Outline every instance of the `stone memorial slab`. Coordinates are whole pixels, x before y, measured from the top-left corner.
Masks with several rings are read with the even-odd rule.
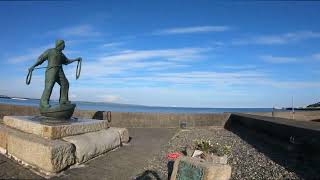
[[[4,124],[8,126],[22,131],[40,136],[45,138],[54,139],[80,134],[97,131],[108,128],[110,122],[102,120],[84,119],[71,119],[67,122],[51,122],[50,119],[47,119],[40,116],[4,116],[3,120]]]
[[[198,158],[186,157],[181,157],[175,161],[173,171],[171,176],[171,180],[182,180],[186,179],[191,180],[226,180],[230,179],[231,175],[231,168],[229,165],[221,164],[216,164],[204,161],[204,160]]]

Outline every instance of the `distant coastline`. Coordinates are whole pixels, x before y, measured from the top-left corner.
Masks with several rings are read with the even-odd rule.
[[[318,103],[311,104],[305,107],[293,108],[292,107],[286,108],[286,110],[290,110],[290,111],[294,110],[301,111],[316,111],[320,110],[320,102],[316,102]]]
[[[304,107],[298,108],[293,108],[289,107],[291,108],[284,108],[288,111],[292,111],[292,109],[295,111],[319,111],[320,109],[320,107],[308,107],[302,108]]]
[[[0,95],[0,98],[5,99],[10,99],[23,100],[29,100],[33,98],[18,97],[12,97],[4,95]]]
[[[188,113],[189,111],[194,113],[200,111],[198,112],[204,113],[209,112],[207,113],[213,112],[217,113],[218,112],[261,112],[284,111],[292,111],[292,107],[272,108],[210,108],[188,107],[174,107],[152,106],[140,105],[130,104],[126,104],[107,102],[99,102],[79,101],[75,101],[79,108],[83,110],[101,110],[104,106],[107,110],[109,108],[114,109],[117,111],[121,109],[129,109],[130,112],[137,112],[133,109],[138,109],[145,110],[142,112],[177,112]],[[33,98],[17,97],[12,97],[4,95],[0,95],[0,99],[0,103],[4,103],[20,105],[37,106],[40,99]],[[312,104],[305,107],[294,107],[293,110],[298,111],[315,111],[320,110],[320,102],[318,103]],[[5,100],[5,99],[13,101],[8,102],[1,101],[1,99]],[[59,100],[52,100],[53,103],[57,103]],[[19,101],[27,101],[24,103]]]
[[[243,113],[252,112],[272,112],[273,110],[272,108],[203,108],[181,107],[166,107],[146,106],[142,105],[122,104],[115,103],[99,102],[90,102],[74,101],[77,105],[76,109],[83,110],[108,111],[121,112],[148,112],[171,113],[214,113],[237,112]],[[3,104],[21,105],[26,106],[31,106],[35,107],[39,106],[39,99],[26,98],[16,97],[7,97],[9,96],[3,97],[3,95],[0,99],[0,103]],[[55,100],[51,101],[52,104],[56,104],[59,102]],[[281,109],[279,109],[274,110],[276,111],[285,111]]]

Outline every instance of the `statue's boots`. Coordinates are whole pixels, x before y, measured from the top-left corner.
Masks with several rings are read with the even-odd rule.
[[[51,105],[45,102],[43,103],[42,101],[40,104],[40,108],[43,109],[48,109],[52,106]]]
[[[60,101],[60,104],[67,105],[71,104],[71,101],[67,101],[69,100],[65,101]]]

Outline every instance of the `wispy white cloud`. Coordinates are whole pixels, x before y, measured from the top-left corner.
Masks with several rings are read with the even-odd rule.
[[[112,42],[108,43],[105,43],[100,46],[103,48],[112,48],[120,46],[124,44],[124,42]]]
[[[122,103],[147,105],[162,106],[177,106],[208,107],[211,102],[217,103],[215,106],[220,108],[217,97],[229,96],[227,97],[238,97],[243,94],[240,92],[235,90],[227,91],[215,91],[211,89],[207,89],[203,90],[199,96],[195,96],[195,94],[199,94],[199,90],[190,88],[188,89],[176,87],[169,88],[167,87],[150,87],[140,86],[138,87],[134,87],[126,88],[122,87],[116,88],[95,88],[89,87],[81,88],[74,90],[79,94],[93,94],[94,101],[102,101],[99,95],[104,94],[116,94],[115,96],[121,97],[121,99],[113,102]],[[186,105],[191,103],[193,105]],[[85,98],[78,96],[82,99]],[[210,97],[209,99],[204,97]],[[179,101],[175,100],[179,98]]]
[[[320,38],[320,32],[308,31],[299,31],[297,32],[291,32],[282,34],[266,35],[257,36],[244,38],[242,39],[237,39],[233,40],[232,44],[239,45],[257,44],[264,45],[278,45],[285,44],[293,42],[296,42],[309,39]]]
[[[316,53],[315,55],[314,53],[311,57],[316,60],[320,60],[320,53]]]
[[[159,81],[163,81],[169,83],[180,84],[184,84],[198,86],[196,85],[218,86],[224,86],[244,84],[251,84],[256,82],[262,79],[266,78],[266,74],[262,72],[251,70],[236,70],[238,71],[228,72],[206,71],[180,72],[182,73],[164,73],[158,74],[152,79],[155,79]]]
[[[251,91],[247,87],[258,87],[279,88],[287,90],[297,89],[320,88],[319,82],[307,81],[284,81],[272,79],[269,74],[259,70],[238,70],[236,69],[231,72],[203,71],[191,71],[185,70],[182,72],[154,72],[146,75],[140,74],[132,74],[117,76],[110,75],[110,76],[94,78],[92,79],[83,74],[79,81],[75,81],[73,77],[67,76],[71,84],[70,95],[71,100],[99,101],[108,102],[127,103],[151,105],[175,105],[182,106],[188,104],[194,106],[207,106],[211,104],[211,106],[221,107],[221,103],[228,101],[232,102],[238,106],[241,106],[242,100],[234,101],[222,98],[229,97],[248,97]],[[25,78],[10,78],[0,79],[1,84],[7,84],[7,89],[12,89],[12,91],[0,91],[3,93],[16,96],[40,98],[43,89],[38,87],[43,87],[44,79],[43,74],[35,72],[31,85],[26,86],[24,82]],[[59,92],[58,85],[56,85],[52,98],[58,100]],[[74,68],[68,68],[64,70],[71,70],[74,75]],[[107,73],[109,69],[100,69]],[[90,98],[86,94],[91,94]],[[82,69],[86,69],[86,65]],[[217,102],[221,100],[220,104]],[[196,102],[194,105],[192,102]]]
[[[290,89],[298,89],[315,88],[320,88],[320,86],[319,82],[313,81],[284,81],[274,80],[270,80],[266,82],[268,84],[275,87],[279,88]]]
[[[15,64],[22,63],[29,61],[33,61],[35,62],[40,55],[47,49],[51,47],[54,47],[54,45],[43,45],[45,46],[40,46],[42,47],[28,49],[25,53],[26,54],[18,55],[14,55],[10,57],[7,57],[7,62],[11,64]]]
[[[175,86],[182,86],[191,88],[195,88],[200,86],[205,87],[227,87],[237,85],[252,84],[256,84],[260,82],[264,82],[267,78],[267,74],[263,72],[251,70],[239,70],[227,73],[223,72],[211,71],[197,71],[189,72],[185,70],[182,72],[174,72],[175,70],[174,68],[173,72],[158,71],[145,74],[146,75],[136,74],[130,74],[119,76],[106,76],[102,78],[97,78],[93,81],[89,80],[86,83],[93,85],[98,84],[105,82],[112,84],[125,84],[131,87],[158,86],[163,86],[165,83],[167,87]]]
[[[177,34],[197,33],[212,32],[221,32],[230,30],[231,28],[227,26],[212,26],[206,25],[208,26],[199,26],[183,27],[179,27],[164,29],[156,31],[152,34],[158,35],[162,35]]]
[[[226,43],[225,42],[217,41],[212,41],[208,43],[211,45],[209,46],[218,47],[222,47],[226,45]]]
[[[65,43],[73,45],[76,44],[83,42],[92,41],[94,40],[90,39],[92,40],[83,39],[79,40],[71,39],[69,38],[74,38],[81,37],[79,38],[90,37],[96,37],[101,35],[102,33],[96,30],[92,25],[84,24],[85,25],[80,25],[68,27],[51,31],[46,33],[47,35],[54,36],[54,38],[66,38],[69,40]],[[7,58],[7,62],[10,63],[15,64],[25,62],[32,60],[34,60],[35,61],[38,56],[47,49],[51,47],[54,47],[54,42],[51,43],[47,45],[35,48],[30,48],[23,54],[16,55]],[[68,51],[73,53],[76,51]]]
[[[292,57],[277,56],[267,55],[263,55],[259,57],[266,62],[271,63],[278,64],[293,63],[298,61],[298,58]]]
[[[283,64],[294,63],[305,62],[303,63],[311,62],[315,60],[320,60],[320,53],[314,53],[314,54],[303,56],[292,57],[288,56],[282,56],[266,55],[262,55],[258,57],[266,62],[277,64]]]
[[[120,52],[118,54],[101,58],[100,60],[103,61],[107,62],[126,61],[139,60],[143,60],[153,58],[163,58],[168,60],[177,61],[185,61],[197,59],[201,57],[204,57],[200,54],[207,52],[212,49],[208,48],[178,48],[176,49],[169,49],[149,50],[128,50]]]
[[[102,99],[99,101],[106,102],[117,102],[121,101],[122,98],[118,95],[112,95],[108,94],[108,95],[105,94],[98,97]]]
[[[241,65],[237,64],[233,64],[235,65],[217,65],[218,68],[225,69],[234,70],[249,69],[256,69],[257,67],[256,65],[248,64]]]
[[[41,55],[37,52],[30,52],[25,55],[21,55],[12,57],[9,57],[7,61],[9,62],[7,63],[15,64],[28,61],[34,59],[32,60],[36,61],[37,56]]]
[[[128,50],[117,52],[113,54],[107,55],[102,55],[96,59],[98,60],[92,61],[88,60],[88,62],[83,69],[83,74],[88,77],[96,78],[99,77],[103,77],[113,75],[120,75],[124,73],[139,71],[156,71],[168,69],[175,69],[185,67],[189,65],[195,60],[201,60],[207,58],[206,54],[212,49],[208,48],[194,48],[190,47],[188,48],[165,49],[149,50]]]
[[[96,86],[86,82],[81,82],[87,85],[86,86],[82,86],[80,90],[85,94],[92,91],[99,96],[93,96],[94,101],[106,101],[106,97],[111,95],[109,101],[115,99],[113,102],[126,103],[131,103],[151,105],[157,105],[162,104],[167,106],[170,105],[177,105],[190,104],[193,100],[200,103],[193,106],[204,106],[204,104],[211,104],[200,97],[215,97],[208,101],[217,102],[220,97],[243,97],[254,96],[247,94],[251,92],[247,87],[251,86],[255,88],[260,87],[264,88],[267,87],[271,89],[278,88],[288,91],[299,89],[318,88],[320,87],[319,82],[307,81],[284,81],[272,79],[270,78],[270,74],[255,70],[248,71],[240,70],[236,70],[229,73],[210,71],[177,72],[167,73],[155,73],[144,76],[109,77],[101,79],[101,83],[113,84],[117,82],[121,84],[125,84],[126,88],[121,87]],[[180,101],[174,101],[177,97]],[[200,96],[194,96],[194,94],[198,94]],[[157,97],[153,95],[157,93]],[[222,103],[226,101],[223,99]]]
[[[102,33],[94,28],[94,26],[87,24],[82,24],[80,25],[72,26],[54,30],[47,33],[48,35],[52,35],[52,36],[65,38],[74,37],[94,37],[102,35]]]

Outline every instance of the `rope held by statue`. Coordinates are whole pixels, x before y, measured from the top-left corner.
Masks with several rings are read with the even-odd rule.
[[[82,62],[82,58],[80,58],[77,64],[76,73],[76,80],[80,77],[81,69]]]
[[[50,68],[62,66],[60,64],[59,66],[45,67],[41,67],[35,68],[31,70],[29,70],[29,71],[26,78],[26,83],[28,86],[31,82],[32,77],[32,73],[34,69],[42,69],[46,68],[50,69]],[[78,60],[76,71],[76,81],[80,76],[81,70],[82,60],[81,58],[80,60]]]
[[[32,75],[32,71],[34,70],[29,70],[28,74],[26,78],[26,84],[29,85],[31,81]]]

